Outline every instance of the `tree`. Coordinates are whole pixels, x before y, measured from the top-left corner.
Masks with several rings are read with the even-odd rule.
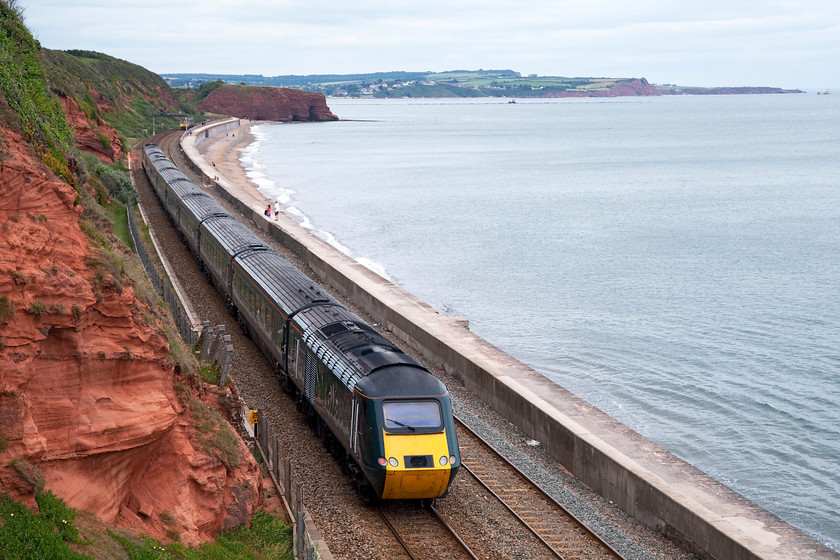
[[[19,0],[0,0],[8,8],[15,12],[22,23],[25,17],[24,16],[25,8]]]

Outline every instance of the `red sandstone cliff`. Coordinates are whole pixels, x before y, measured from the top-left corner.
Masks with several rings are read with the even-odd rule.
[[[124,154],[121,141],[116,130],[107,124],[93,125],[88,121],[87,117],[75,100],[67,96],[58,96],[68,122],[73,128],[77,147],[82,150],[93,154],[104,161],[111,163],[122,158]],[[98,96],[95,91],[91,91],[92,94]]]
[[[260,480],[258,467],[238,436],[234,440],[241,459],[236,465],[223,461],[198,440],[189,398],[176,388],[178,381],[173,365],[167,360],[168,343],[148,305],[138,300],[126,279],[115,278],[106,261],[120,258],[118,254],[105,255],[92,247],[79,225],[80,206],[75,205],[77,191],[54,177],[16,128],[8,106],[0,94],[0,340],[0,490],[33,504],[33,487],[21,475],[21,466],[42,475],[47,488],[75,508],[91,511],[105,522],[165,540],[177,537],[186,544],[196,544],[247,520],[259,499]]]
[[[610,89],[610,95],[619,96],[656,96],[661,95],[660,91],[649,83],[645,78],[625,81],[620,81],[614,84]]]
[[[326,98],[322,93],[310,92],[286,88],[249,86],[222,85],[215,89],[198,105],[198,109],[206,112],[262,120],[290,122],[291,121],[325,121],[338,120],[337,116],[332,113],[326,103]]]

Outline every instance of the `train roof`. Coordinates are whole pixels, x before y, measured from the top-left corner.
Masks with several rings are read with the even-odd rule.
[[[424,369],[400,366],[395,367],[379,369],[359,381],[355,388],[356,391],[369,398],[410,397],[441,397],[448,394],[448,390],[442,382]]]
[[[332,361],[345,363],[349,368],[347,376],[340,376],[347,386],[352,389],[361,380],[378,371],[392,369],[398,371],[417,370],[429,375],[423,367],[350,311],[343,307],[338,311],[322,306],[307,309],[301,312],[299,320],[308,324],[303,333],[303,341],[326,363]]]
[[[213,198],[203,191],[198,191],[182,198],[183,205],[200,221],[211,216],[215,216],[220,217],[229,215]]]
[[[410,368],[423,368],[417,362],[408,356],[360,318],[323,290],[307,276],[278,254],[272,250],[268,251],[249,252],[236,259],[237,263],[251,278],[255,280],[271,299],[280,305],[282,313],[292,321],[303,334],[303,341],[351,390],[360,379],[379,369],[394,366],[402,366]]]
[[[174,192],[180,197],[203,191],[198,187],[177,168],[159,147],[153,144],[145,144],[144,150],[157,171]]]
[[[273,300],[280,304],[281,309],[286,316],[290,316],[302,308],[317,302],[335,305],[340,305],[334,298],[322,290],[307,276],[273,250],[246,253],[236,259],[237,264],[242,267],[249,276],[254,279]]]
[[[257,236],[233,217],[228,214],[208,218],[203,222],[203,226],[222,246],[229,255],[235,256],[246,250],[271,250],[268,246]]]

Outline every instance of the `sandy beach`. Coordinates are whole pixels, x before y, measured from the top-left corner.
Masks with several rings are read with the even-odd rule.
[[[230,130],[223,134],[212,135],[197,146],[199,152],[209,163],[214,164],[218,175],[223,176],[230,182],[239,186],[252,195],[258,200],[262,200],[264,205],[273,204],[274,200],[269,200],[257,189],[257,185],[247,177],[246,171],[241,162],[241,153],[243,149],[253,142],[255,138],[251,131],[251,127],[259,124],[263,121],[247,121],[243,120],[239,127]]]

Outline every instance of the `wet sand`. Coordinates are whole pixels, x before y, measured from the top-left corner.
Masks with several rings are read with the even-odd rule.
[[[214,164],[218,175],[223,176],[231,183],[236,185],[250,193],[258,200],[262,200],[264,205],[275,202],[265,197],[258,189],[256,184],[247,177],[246,171],[241,162],[241,151],[256,139],[250,130],[252,126],[259,125],[262,121],[247,121],[243,120],[238,128],[229,130],[224,133],[218,133],[207,138],[197,146],[199,152],[209,163]]]

